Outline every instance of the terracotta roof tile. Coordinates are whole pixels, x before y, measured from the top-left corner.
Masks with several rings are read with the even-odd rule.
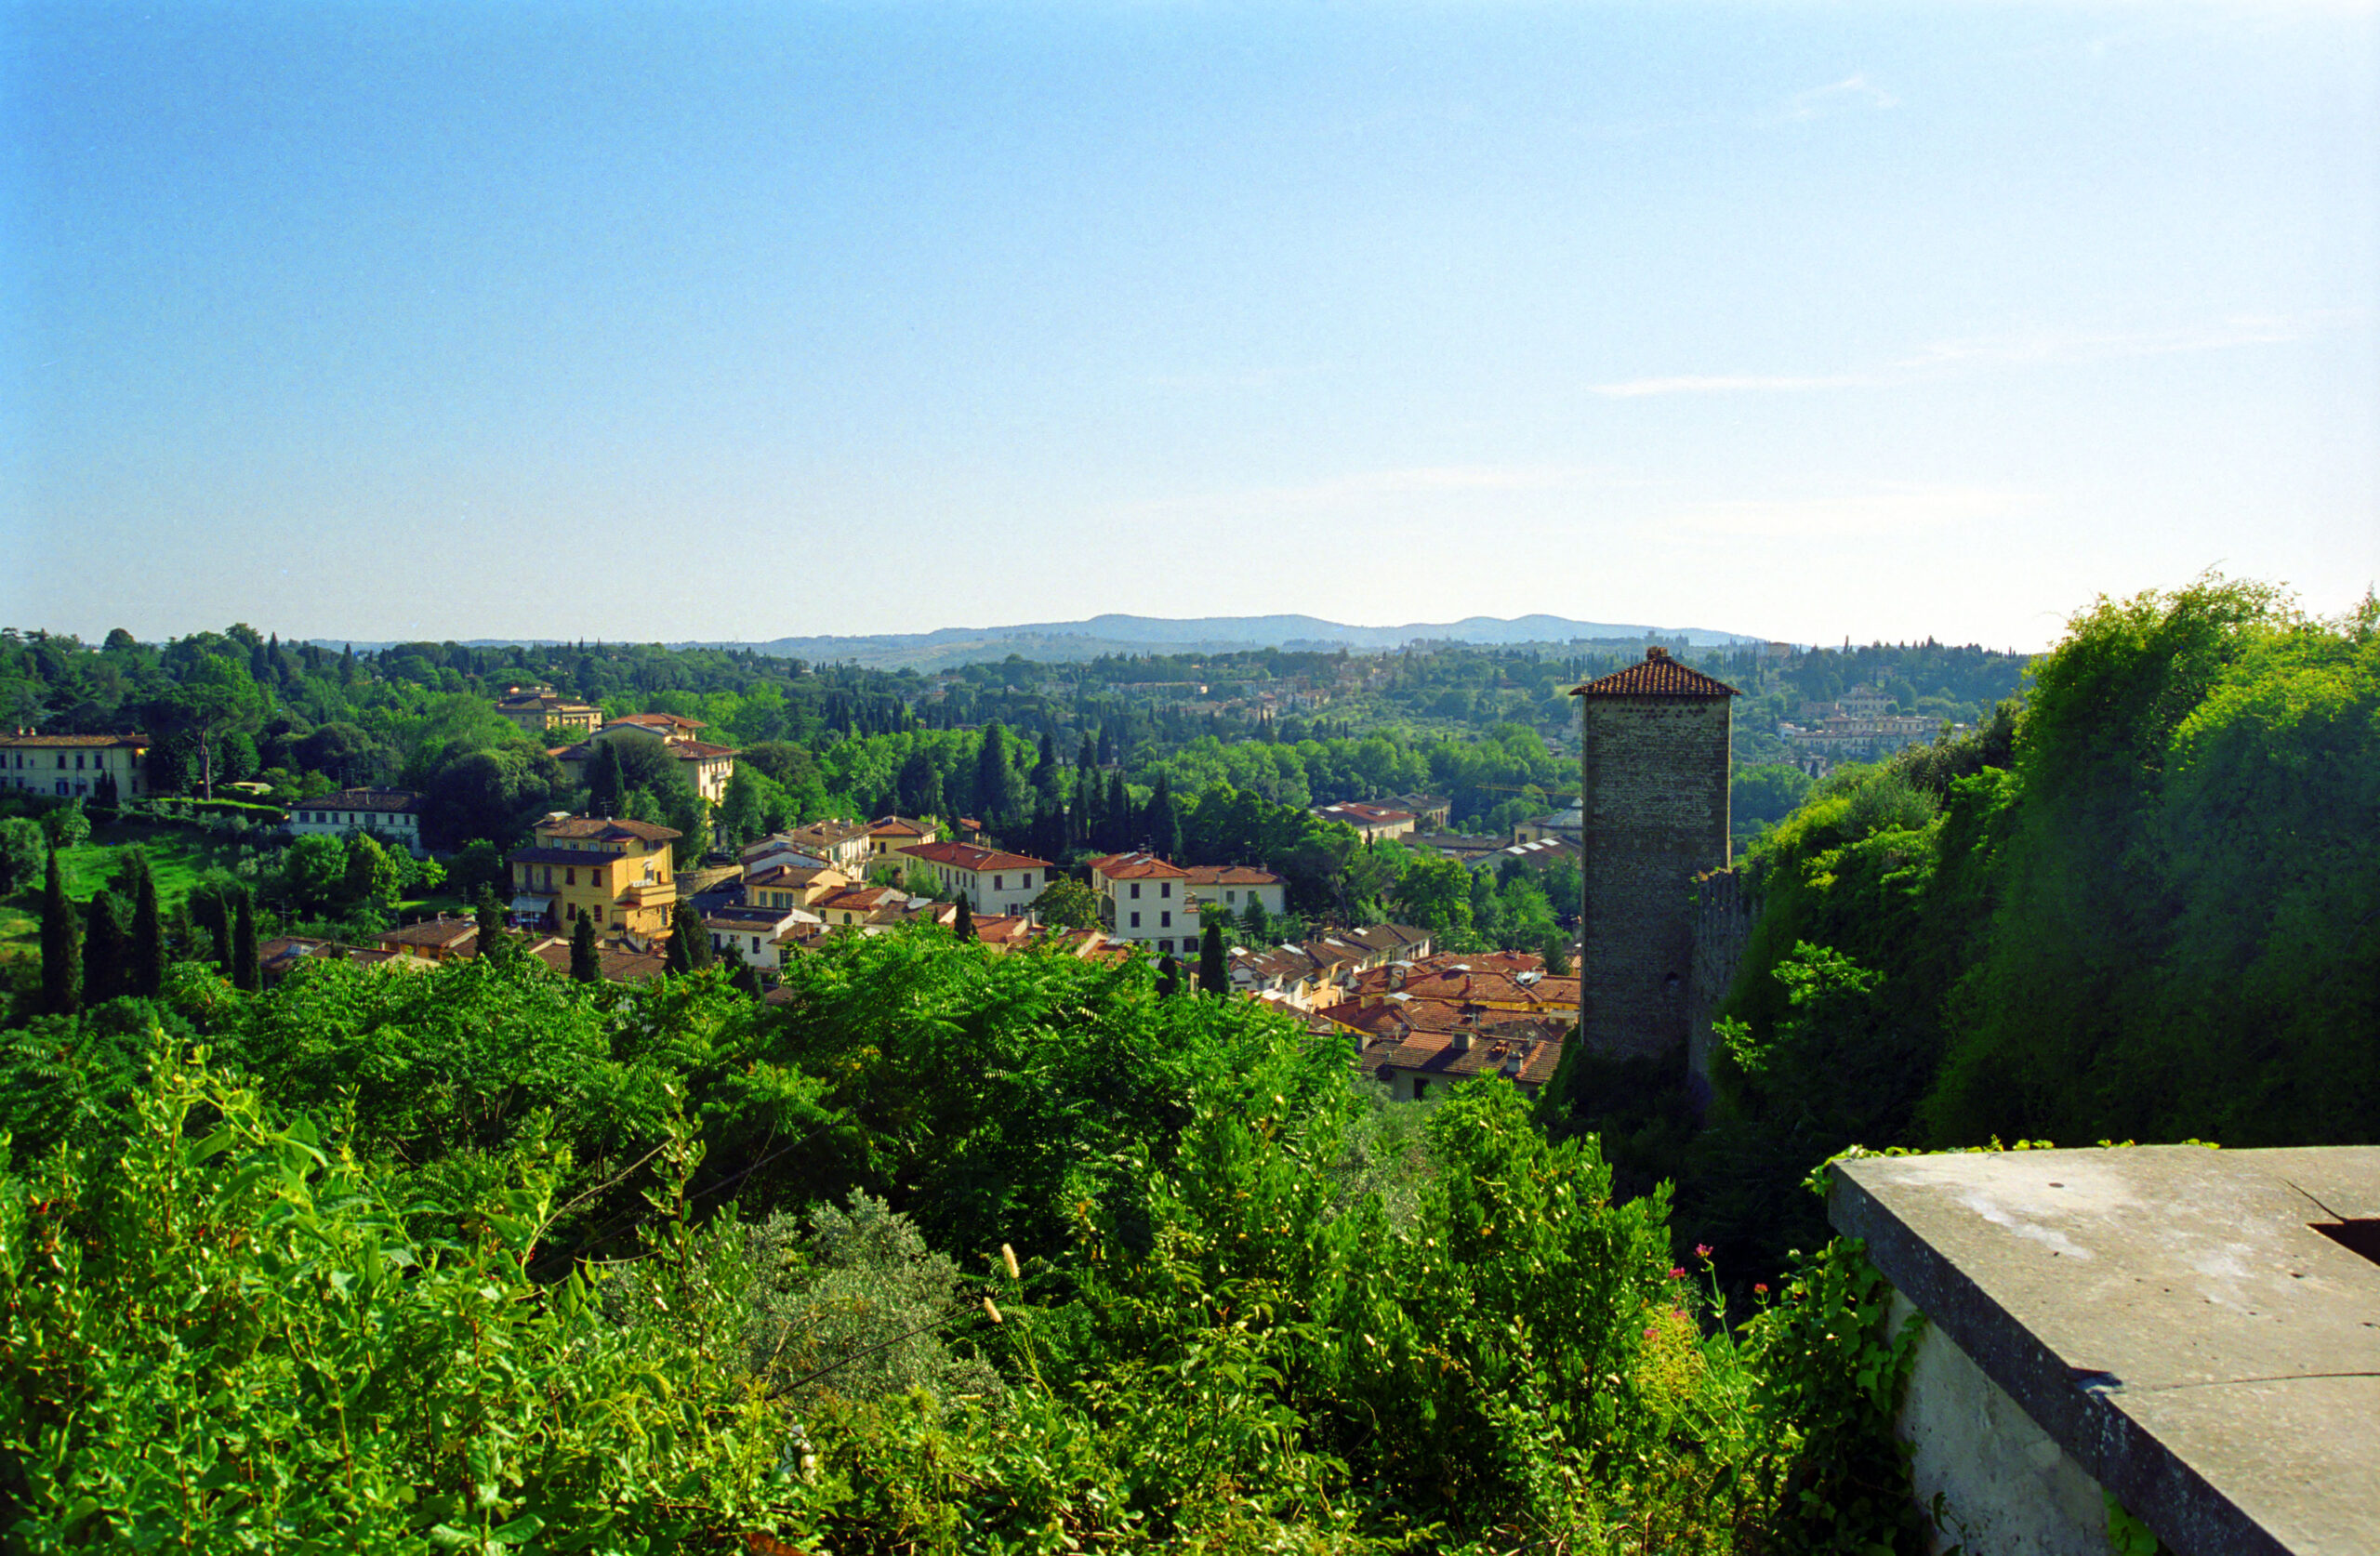
[[[1613,673],[1573,688],[1570,695],[1606,697],[1722,697],[1738,695],[1737,690],[1671,657],[1665,649],[1657,646],[1646,649],[1645,659]]]
[[[969,871],[999,870],[1046,870],[1052,868],[1047,862],[1029,856],[952,841],[911,846],[896,851],[932,863]]]

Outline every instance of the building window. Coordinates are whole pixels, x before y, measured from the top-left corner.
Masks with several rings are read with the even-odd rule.
[[[597,903],[592,909],[592,916],[595,922],[601,925],[604,920],[604,905]]]
[[[1030,890],[1033,885],[1031,872],[1026,872],[1021,877],[1021,890]]]
[[[1171,881],[1160,883],[1160,896],[1167,899],[1170,899],[1171,890]]]
[[[996,891],[1005,890],[1004,881],[1004,877],[997,874],[994,878],[994,888]]]
[[[1130,913],[1129,928],[1137,929],[1141,927],[1141,914],[1137,911]]]
[[[1135,900],[1139,899],[1141,895],[1141,886],[1139,882],[1132,882],[1130,886],[1130,897]]]
[[[1224,899],[1227,903],[1236,903],[1236,890],[1227,890],[1224,893]]]
[[[1169,910],[1160,914],[1160,928],[1170,928],[1171,915]]]
[[[565,885],[575,886],[576,882],[575,877],[576,872],[575,867],[568,867],[565,872]]]

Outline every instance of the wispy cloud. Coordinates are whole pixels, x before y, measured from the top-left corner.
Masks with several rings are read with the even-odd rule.
[[[1887,387],[1922,381],[1973,368],[2071,364],[2286,343],[2307,337],[2312,323],[2247,315],[2209,327],[2144,332],[2078,332],[2037,331],[2003,336],[1948,340],[1866,369],[1827,374],[1777,375],[1731,374],[1672,375],[1590,385],[1591,392],[1608,398],[1634,398],[1695,393],[1800,392],[1837,389]]]
[[[1788,99],[1782,117],[1791,122],[1805,122],[1847,110],[1887,110],[1899,106],[1899,98],[1870,82],[1864,74],[1854,74],[1843,80],[1805,90]]]

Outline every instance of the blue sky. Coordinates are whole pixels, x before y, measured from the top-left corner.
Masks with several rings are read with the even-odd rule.
[[[916,630],[1095,614],[1310,613],[1375,624],[1541,612],[1818,640],[1924,638],[2038,648],[2095,595],[2175,585],[2209,567],[2291,584],[2313,610],[2342,611],[2380,575],[2380,20],[2357,6],[245,5],[0,7],[0,623],[159,637],[244,619],[287,635],[686,639]]]

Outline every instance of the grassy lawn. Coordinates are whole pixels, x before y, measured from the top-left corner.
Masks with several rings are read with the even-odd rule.
[[[124,849],[138,843],[148,851],[163,910],[183,899],[205,871],[231,860],[233,850],[218,847],[206,835],[192,829],[128,821],[96,826],[88,839],[60,855],[70,897],[84,903],[109,882]],[[31,952],[38,937],[39,886],[0,904],[0,958]]]
[[[220,862],[228,864],[233,854],[230,848],[218,850],[211,838],[196,830],[142,823],[120,823],[96,827],[90,838],[61,854],[69,894],[78,901],[86,901],[109,881],[125,849],[137,844],[147,849],[162,907],[168,907],[187,895],[201,875]]]
[[[0,903],[0,963],[20,956],[37,956],[39,922],[37,916],[11,903]]]

